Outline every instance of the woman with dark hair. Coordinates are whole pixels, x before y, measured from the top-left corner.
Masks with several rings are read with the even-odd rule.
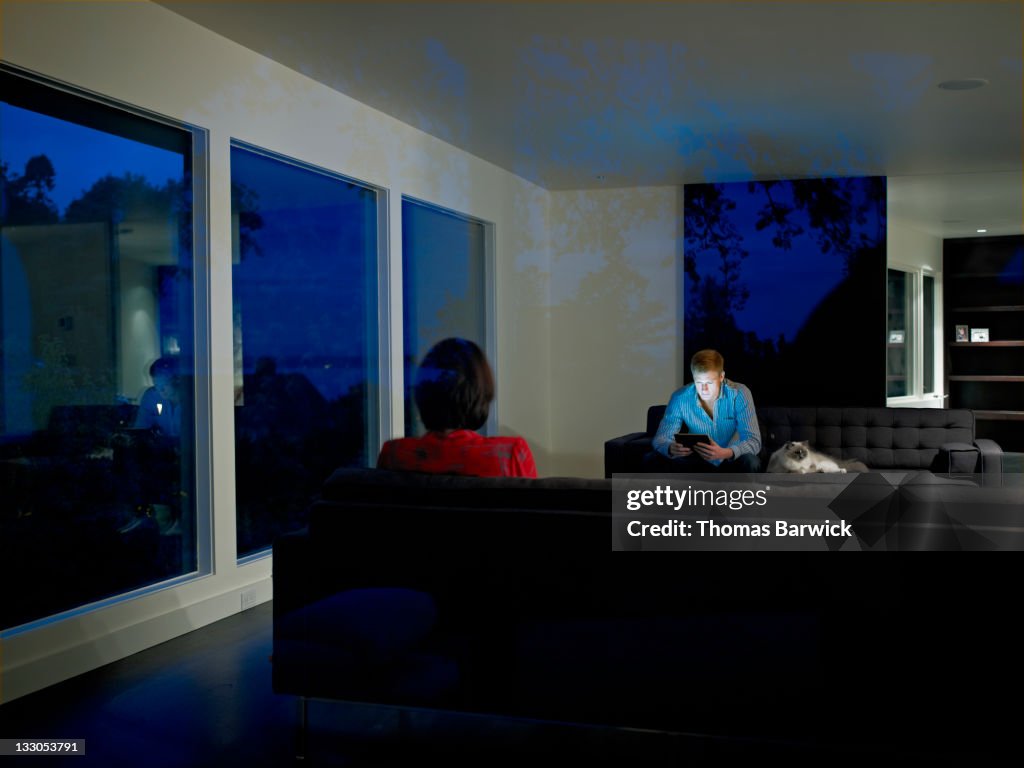
[[[380,468],[460,475],[537,477],[536,468],[528,443],[521,437],[484,437],[476,432],[486,421],[495,390],[493,373],[483,351],[473,341],[457,338],[448,338],[438,343],[426,354],[417,371],[414,388],[417,407],[428,433],[420,438],[402,438],[385,442],[376,465]]]

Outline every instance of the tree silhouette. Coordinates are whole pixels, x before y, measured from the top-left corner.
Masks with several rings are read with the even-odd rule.
[[[186,207],[182,182],[169,180],[162,186],[155,185],[142,175],[127,173],[122,176],[107,175],[99,179],[84,193],[69,204],[65,211],[64,220],[70,223],[108,221],[116,224],[128,218],[141,218],[164,217],[173,212],[178,212]]]
[[[231,188],[232,214],[238,216],[239,222],[239,253],[242,260],[251,255],[263,255],[262,246],[254,236],[254,232],[262,228],[264,220],[259,212],[259,196],[257,192],[246,185],[232,181]]]
[[[855,179],[818,179],[806,180],[794,185],[794,195],[798,208],[807,214],[822,253],[837,252],[843,257],[845,272],[849,272],[851,260],[857,252],[871,247],[884,238],[884,232],[871,234],[863,230],[870,210],[879,206],[882,184],[866,184],[867,193],[861,202],[856,199],[858,189],[866,188]],[[855,238],[855,230],[860,230]]]
[[[716,347],[725,356],[729,370],[746,383],[757,386],[770,402],[781,404],[789,398],[823,397],[833,404],[874,401],[874,389],[867,385],[875,374],[871,353],[880,340],[874,334],[875,326],[884,322],[884,311],[873,312],[875,303],[884,300],[884,283],[878,273],[885,265],[885,186],[882,178],[860,179],[806,179],[792,182],[760,181],[746,183],[747,195],[764,197],[748,225],[756,232],[769,232],[773,246],[784,255],[809,237],[823,259],[831,255],[841,259],[843,279],[826,297],[801,294],[799,272],[792,274],[793,292],[778,297],[781,309],[796,301],[807,308],[807,318],[791,343],[781,334],[776,338],[761,338],[757,329],[742,331],[735,320],[750,296],[752,274],[744,277],[744,263],[748,256],[735,201],[730,196],[733,185],[715,184],[687,186],[684,268],[686,282],[685,345],[689,354],[703,347]],[[828,390],[818,394],[794,389],[781,382],[795,370],[810,363],[830,371]],[[850,317],[857,315],[857,325],[850,326]],[[877,227],[869,227],[873,215]],[[884,371],[876,377],[884,383]]]
[[[726,196],[722,185],[698,185],[687,190],[684,244],[684,271],[688,286],[684,318],[688,338],[714,338],[720,350],[743,348],[741,333],[734,318],[744,307],[749,296],[749,289],[740,283],[742,263],[750,253],[742,246],[743,238],[731,215],[736,209],[735,201]],[[697,268],[705,259],[716,267],[703,274]]]
[[[56,223],[59,218],[58,209],[49,196],[55,185],[56,173],[52,163],[46,155],[37,155],[27,160],[22,175],[12,175],[8,164],[0,162],[0,225],[4,226],[49,224]]]
[[[740,261],[749,254],[742,246],[743,238],[729,215],[736,207],[736,202],[725,196],[722,185],[707,184],[703,185],[692,185],[687,188],[684,243],[684,269],[687,277],[696,280],[701,280],[696,268],[698,255],[707,251],[716,252],[726,266],[738,267]]]
[[[772,239],[773,245],[777,248],[787,251],[791,249],[793,238],[803,234],[804,228],[798,224],[791,222],[790,217],[794,210],[793,206],[776,200],[771,191],[780,183],[775,181],[748,182],[748,192],[753,193],[759,188],[763,191],[767,200],[764,206],[759,212],[755,224],[755,230],[761,231],[771,226],[775,226],[775,232]]]

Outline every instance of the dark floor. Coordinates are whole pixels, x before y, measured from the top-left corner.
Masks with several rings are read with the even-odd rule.
[[[270,674],[272,604],[267,603],[58,685],[0,706],[0,738],[86,739],[85,756],[41,758],[42,765],[172,768],[213,765],[278,766],[295,764],[297,699],[272,693]],[[675,764],[677,756],[701,754],[720,755],[746,747],[701,737],[553,724],[469,715],[456,715],[314,700],[309,704],[308,766],[420,766],[429,756],[445,764],[462,763],[478,765],[545,763],[544,757],[579,757],[592,762]],[[41,759],[11,757],[11,764]]]
[[[213,766],[293,766],[297,700],[272,693],[270,669],[272,604],[267,603],[74,679],[0,706],[0,738],[86,739],[86,754],[78,757],[4,758],[3,766],[31,761],[35,765],[174,767]],[[447,714],[336,702],[312,701],[306,766],[506,765],[576,763],[615,765],[707,765],[748,764],[754,760],[777,760],[808,765],[862,764],[881,756],[858,747],[814,748],[769,741],[746,742],[685,734],[672,734],[535,722],[473,715]]]

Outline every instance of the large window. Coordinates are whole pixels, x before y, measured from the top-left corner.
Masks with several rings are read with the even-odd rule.
[[[0,75],[0,490],[0,581],[3,585],[0,622],[7,629],[196,572],[204,558],[208,539],[197,524],[195,397],[196,350],[192,203],[199,187],[193,178],[193,154],[201,150],[204,134],[134,113],[2,68]]]
[[[288,159],[237,143],[231,149],[232,203],[234,250],[232,274],[235,354],[235,444],[238,554],[243,557],[268,548],[277,534],[303,526],[307,508],[330,472],[340,466],[364,466],[376,459],[378,436],[378,324],[377,319],[378,193],[375,189]]]
[[[488,293],[487,224],[412,199],[402,199],[403,295],[404,321],[403,325],[405,398],[405,435],[422,434],[423,428],[417,413],[413,396],[413,387],[416,365],[433,344],[445,338],[455,336],[472,340],[485,350],[494,365],[493,346],[488,337]],[[483,432],[493,429],[493,409],[492,418]]]
[[[896,371],[888,374],[878,345],[885,332],[885,300],[882,291],[887,257],[886,182],[884,177],[827,178],[685,185],[682,271],[684,294],[683,359],[702,349],[715,347],[727,361],[727,371],[750,388],[759,402],[780,405],[864,406],[884,403],[883,377],[902,375]],[[810,387],[793,387],[791,375],[811,361],[819,371],[828,371]]]
[[[916,400],[936,395],[937,367],[942,359],[936,352],[936,345],[940,335],[936,327],[936,277],[922,269],[908,267],[890,266],[887,272],[887,398],[896,400],[892,404],[897,405],[903,400]]]

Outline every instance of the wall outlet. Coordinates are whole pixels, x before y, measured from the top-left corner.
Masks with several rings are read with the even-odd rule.
[[[256,605],[257,599],[257,591],[255,587],[246,589],[241,592],[241,610],[245,610]]]

